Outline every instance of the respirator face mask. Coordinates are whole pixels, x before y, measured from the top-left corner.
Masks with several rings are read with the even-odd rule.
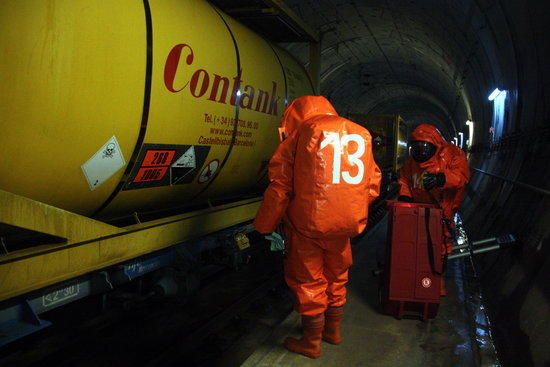
[[[409,148],[409,152],[412,158],[418,163],[422,163],[427,161],[435,155],[437,149],[435,145],[429,142],[423,141],[411,141]]]

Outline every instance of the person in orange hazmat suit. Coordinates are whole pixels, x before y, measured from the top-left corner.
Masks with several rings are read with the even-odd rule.
[[[446,224],[445,229],[446,241],[441,251],[443,258],[452,251],[452,241],[450,229],[454,226],[453,217],[460,206],[464,197],[465,188],[470,178],[470,172],[467,160],[463,151],[453,144],[446,142],[437,128],[429,124],[420,124],[413,130],[410,140],[410,157],[400,170],[399,187],[399,196],[398,200],[423,203],[435,204],[441,207]],[[442,278],[441,287],[441,294],[446,295],[444,283]]]
[[[286,240],[285,279],[296,297],[295,310],[302,315],[303,338],[299,339],[286,338],[285,345],[290,351],[303,354],[311,358],[319,358],[321,339],[334,344],[341,343],[340,323],[346,298],[346,285],[348,278],[348,270],[352,263],[350,238],[362,232],[366,227],[368,215],[368,206],[379,195],[381,174],[373,158],[371,136],[366,129],[338,115],[328,100],[320,96],[305,96],[295,99],[285,110],[279,130],[281,141],[269,164],[269,175],[270,183],[264,194],[264,199],[254,222],[255,229],[261,233],[271,233],[282,219],[284,226],[284,236]]]

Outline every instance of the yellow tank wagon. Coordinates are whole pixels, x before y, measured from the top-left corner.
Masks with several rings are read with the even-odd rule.
[[[62,2],[27,0],[7,0],[0,3],[0,96],[0,124],[0,189],[76,213],[105,219],[138,211],[164,209],[228,196],[247,191],[265,174],[265,164],[278,144],[277,126],[286,104],[296,96],[313,93],[308,74],[293,58],[206,2],[173,0],[151,1],[121,1],[79,0]]]
[[[373,152],[377,163],[383,171],[388,171],[397,172],[405,162],[408,155],[407,147],[408,141],[407,127],[400,115],[384,114],[386,115],[364,114],[357,114],[351,113],[348,118],[355,122],[364,126],[369,130],[373,137]]]

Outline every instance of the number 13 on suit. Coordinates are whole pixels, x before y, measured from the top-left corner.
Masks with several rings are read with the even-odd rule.
[[[366,149],[365,145],[365,141],[361,135],[356,134],[352,134],[340,136],[337,132],[323,132],[324,138],[320,146],[321,151],[331,145],[334,151],[333,161],[332,184],[341,184],[341,177],[347,184],[360,184],[364,177],[365,169],[364,164],[361,158],[364,154]],[[347,160],[358,168],[356,176],[352,176],[349,171],[341,171],[341,165],[342,157],[344,154],[344,150],[347,154]],[[357,145],[357,149],[352,155],[343,147],[347,147],[350,142],[355,142]]]

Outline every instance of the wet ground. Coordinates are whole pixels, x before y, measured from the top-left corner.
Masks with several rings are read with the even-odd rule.
[[[348,299],[342,324],[343,342],[338,347],[323,342],[321,358],[314,360],[291,353],[282,347],[283,339],[289,335],[300,336],[300,325],[299,316],[294,311],[257,350],[248,359],[243,366],[434,366],[478,366],[484,364],[480,359],[472,328],[464,306],[463,275],[461,263],[455,262],[448,265],[446,277],[448,296],[442,299],[438,315],[435,319],[425,322],[415,319],[398,320],[391,316],[381,314],[378,299],[378,278],[371,273],[377,266],[377,254],[385,245],[387,226],[383,219],[379,224],[353,246],[354,264],[350,272],[350,282],[348,286]]]

